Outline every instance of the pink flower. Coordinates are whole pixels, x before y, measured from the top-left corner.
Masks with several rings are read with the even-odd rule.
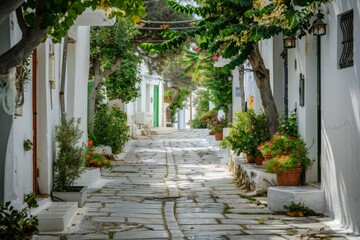
[[[200,47],[198,46],[197,47],[196,45],[195,50],[197,53],[200,49]]]
[[[218,60],[219,57],[215,55],[215,57],[214,55],[212,59],[215,61],[219,61]]]

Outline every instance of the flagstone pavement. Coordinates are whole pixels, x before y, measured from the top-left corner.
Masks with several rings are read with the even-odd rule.
[[[246,197],[244,191],[233,182],[233,177],[226,165],[221,164],[215,148],[211,147],[205,140],[207,130],[173,130],[132,141],[123,158],[119,159],[111,171],[102,170],[102,177],[109,180],[106,185],[99,189],[91,189],[84,207],[80,211],[74,223],[67,232],[59,233],[42,233],[34,238],[39,240],[66,239],[232,239],[251,240],[261,239],[265,240],[302,239],[354,239],[339,229],[335,231],[324,224],[329,219],[325,217],[290,217],[270,211],[266,205],[266,196]]]

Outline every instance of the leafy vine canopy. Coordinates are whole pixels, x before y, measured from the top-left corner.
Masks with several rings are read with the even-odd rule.
[[[294,36],[300,38],[306,34],[311,28],[311,19],[322,5],[332,0],[275,0],[271,1],[263,0],[197,0],[197,6],[191,5],[184,6],[174,1],[169,1],[168,4],[174,9],[179,12],[190,15],[196,14],[201,20],[196,22],[196,28],[185,32],[181,32],[170,29],[162,33],[163,37],[171,39],[160,44],[142,43],[142,48],[153,53],[161,52],[166,50],[180,47],[186,41],[189,36],[198,38],[200,49],[206,49],[215,55],[221,55],[225,58],[229,58],[233,60],[225,67],[225,71],[233,69],[247,59],[250,53],[253,48],[253,44],[261,40],[270,38],[281,33],[287,36]]]
[[[93,10],[98,9],[102,9],[106,11],[109,18],[118,17],[128,17],[135,20],[141,16],[145,15],[145,11],[142,0],[73,0],[69,1],[55,0],[51,1],[39,0],[27,0],[22,4],[23,18],[27,27],[33,27],[39,23],[40,28],[45,29],[49,29],[48,34],[55,42],[59,42],[66,34],[66,33],[74,23],[77,17],[83,13],[87,8],[91,8]]]

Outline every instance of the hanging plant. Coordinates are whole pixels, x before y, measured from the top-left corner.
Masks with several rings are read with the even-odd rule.
[[[29,151],[32,150],[33,146],[33,144],[31,140],[29,139],[25,139],[23,143],[23,146],[25,151]]]

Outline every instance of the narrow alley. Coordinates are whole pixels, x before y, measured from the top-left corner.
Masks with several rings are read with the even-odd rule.
[[[266,205],[266,196],[246,197],[244,191],[233,182],[233,177],[225,164],[221,163],[221,159],[214,148],[205,140],[207,130],[182,130],[160,135],[154,135],[131,141],[124,158],[117,161],[111,171],[103,171],[101,176],[109,181],[102,188],[90,190],[87,200],[78,217],[78,224],[74,223],[68,232],[48,235],[44,233],[40,234],[37,239],[185,239],[272,239],[349,239],[341,232],[333,232],[322,222],[331,220],[323,217],[291,217],[271,212]]]

